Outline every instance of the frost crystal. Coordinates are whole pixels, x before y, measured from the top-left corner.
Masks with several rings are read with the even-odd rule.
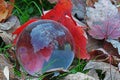
[[[118,12],[118,10],[115,5],[112,4],[110,0],[97,0],[99,1],[95,3],[94,6],[96,8],[91,7],[87,7],[87,16],[90,20],[95,21],[99,21],[104,20],[109,17],[116,15]]]
[[[57,31],[56,30],[53,26],[56,26],[50,23],[45,23],[47,24],[41,24],[36,26],[32,31],[30,35],[31,35],[31,44],[33,45],[34,51],[35,53],[41,49],[43,49],[43,48],[48,46],[50,43],[51,42],[55,39],[58,37],[56,36],[64,36],[65,34],[65,32],[61,30]]]

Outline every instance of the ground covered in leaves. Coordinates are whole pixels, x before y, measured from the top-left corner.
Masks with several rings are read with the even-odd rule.
[[[120,68],[120,0],[30,0],[32,1],[26,0],[0,0],[0,80],[120,80],[120,72],[119,74]],[[70,67],[66,69],[61,69],[61,67],[57,69],[52,68],[52,70],[47,71],[43,73],[40,72],[35,70],[40,68],[37,67],[35,68],[33,65],[32,60],[34,56],[30,54],[27,57],[25,52],[24,56],[22,53],[23,58],[19,57],[18,54],[19,51],[18,47],[21,46],[26,46],[24,42],[22,45],[22,41],[27,41],[27,37],[26,36],[26,40],[18,38],[25,32],[25,31],[29,25],[39,20],[45,20],[45,21],[42,22],[50,22],[46,20],[51,20],[52,20],[56,22],[65,27],[65,29],[69,32],[70,36],[65,39],[71,44],[69,45],[65,45],[64,49],[71,49],[74,53],[74,57],[69,57],[72,59],[66,59],[71,61],[70,65],[66,65]],[[39,36],[37,35],[37,39],[31,39],[34,46],[33,45],[33,50],[35,49],[35,51],[30,51],[28,52],[30,53],[34,52],[40,49],[41,49],[41,44],[39,45],[35,43],[38,42],[42,41],[42,50],[38,56],[42,56],[38,65],[43,65],[44,61],[48,61],[51,57],[51,49],[54,47],[48,47],[57,35],[61,33],[63,34],[62,31],[54,32],[58,30],[57,29],[53,31],[51,29],[47,28],[40,28],[44,31],[38,32],[37,33],[37,29],[41,29],[38,27],[33,30],[31,30],[31,36],[34,37],[35,35],[39,33]],[[49,35],[44,36],[45,30],[50,30],[53,36]],[[67,64],[67,62],[65,63],[61,63],[63,67]],[[27,44],[28,48],[31,50],[30,45],[31,44]],[[60,42],[62,45],[64,41],[62,42],[60,38]],[[71,48],[72,41],[73,39],[74,46],[73,44]],[[32,65],[32,66],[28,66],[28,62]],[[70,37],[72,37],[72,40],[70,40]],[[60,47],[61,51],[63,48],[61,47]],[[26,51],[23,48],[22,51]],[[36,72],[38,72],[38,73],[36,77]],[[51,25],[47,25],[50,26],[51,28]],[[59,62],[57,65],[60,64]],[[50,68],[49,65],[48,68]],[[17,44],[19,43],[20,45]],[[58,55],[61,56],[63,55]],[[31,71],[28,70],[30,69]]]

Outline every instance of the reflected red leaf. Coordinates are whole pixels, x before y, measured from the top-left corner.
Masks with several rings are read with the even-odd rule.
[[[31,19],[17,29],[11,34],[16,35],[16,38],[15,38],[13,43],[16,44],[17,39],[19,35],[24,29],[25,28],[30,24],[33,22],[39,20],[37,19]]]

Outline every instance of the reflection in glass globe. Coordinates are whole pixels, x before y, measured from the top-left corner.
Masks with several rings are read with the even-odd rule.
[[[74,45],[72,37],[70,33],[64,26],[57,22],[50,20],[39,20],[35,22],[34,22],[26,27],[22,33],[20,35],[17,41],[16,49],[16,53],[18,60],[24,69],[31,75],[43,74],[44,72],[49,71],[55,69],[61,68],[65,70],[69,67],[72,62],[74,58]]]

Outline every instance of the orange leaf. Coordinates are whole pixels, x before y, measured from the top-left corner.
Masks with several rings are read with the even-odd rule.
[[[2,22],[6,20],[11,14],[13,7],[10,3],[5,2],[4,0],[0,0],[0,22]],[[13,2],[14,4],[14,0],[10,0],[12,4]]]
[[[0,0],[0,22],[5,19],[6,19],[7,16],[9,11],[6,9],[6,2],[4,0]]]
[[[8,2],[8,7],[7,8],[9,11],[7,17],[7,19],[10,15],[11,16],[12,11],[14,7],[13,5],[15,2],[15,0],[10,0],[9,4]]]
[[[96,1],[97,2],[99,0],[87,0],[86,2],[87,6],[89,6],[93,7]]]
[[[48,19],[57,21],[63,24],[71,33],[74,39],[75,45],[75,51],[76,57],[80,58],[81,59],[88,59],[89,57],[88,53],[87,55],[86,46],[86,39],[84,35],[84,31],[81,27],[76,25],[75,21],[72,19],[71,15],[72,5],[71,0],[59,0],[59,2],[57,4],[54,8],[55,9],[53,9],[41,17],[43,19]]]

